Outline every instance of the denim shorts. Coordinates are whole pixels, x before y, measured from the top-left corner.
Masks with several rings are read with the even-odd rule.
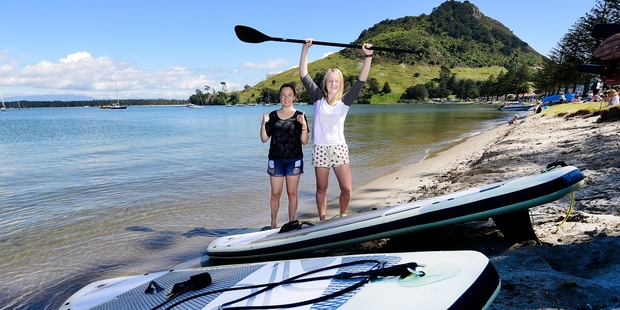
[[[267,173],[271,176],[281,177],[286,176],[299,175],[303,173],[303,158],[299,158],[297,159],[269,159]]]

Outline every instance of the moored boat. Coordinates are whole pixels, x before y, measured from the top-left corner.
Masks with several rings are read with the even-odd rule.
[[[518,102],[514,103],[507,103],[503,105],[499,108],[499,110],[506,111],[526,111],[532,109],[534,106],[534,104],[528,104],[521,102]]]

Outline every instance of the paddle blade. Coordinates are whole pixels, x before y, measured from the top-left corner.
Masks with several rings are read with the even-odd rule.
[[[250,27],[245,26],[241,25],[235,25],[234,29],[237,36],[241,41],[248,43],[260,43],[271,40],[272,38]]]

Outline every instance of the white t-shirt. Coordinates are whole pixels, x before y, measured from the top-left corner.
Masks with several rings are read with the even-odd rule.
[[[311,96],[314,103],[314,113],[312,125],[312,140],[315,145],[328,146],[344,144],[346,143],[344,135],[344,125],[349,108],[352,103],[357,97],[365,84],[365,81],[358,81],[350,88],[348,92],[344,94],[339,102],[333,106],[329,104],[324,96],[322,91],[308,75],[302,77],[302,82]]]
[[[314,115],[312,129],[312,139],[314,144],[325,146],[345,144],[344,127],[346,116],[350,107],[341,101],[338,102],[335,106],[331,106],[324,98],[322,98],[314,103]]]

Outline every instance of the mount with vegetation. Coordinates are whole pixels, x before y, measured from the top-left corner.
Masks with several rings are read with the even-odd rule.
[[[407,97],[407,90],[417,85],[422,85],[425,89],[428,97],[449,97],[470,98],[484,95],[491,96],[480,91],[483,82],[491,78],[495,81],[511,69],[518,70],[522,66],[532,69],[543,63],[543,56],[534,50],[498,21],[484,15],[476,6],[469,2],[448,1],[433,9],[432,14],[406,17],[393,20],[385,20],[363,31],[353,44],[360,45],[365,42],[369,42],[376,46],[425,51],[422,55],[386,52],[375,52],[370,77],[364,92],[358,100],[359,103],[380,102],[394,102],[404,99],[417,99]],[[251,87],[246,86],[239,96],[241,102],[278,102],[277,90],[280,85],[288,82],[296,84],[301,94],[300,101],[309,101],[300,82],[297,69],[294,68],[273,76]],[[344,49],[339,52],[309,64],[309,71],[314,80],[320,85],[324,72],[329,68],[336,67],[342,69],[347,85],[356,80],[363,57],[360,50]],[[461,93],[464,82],[476,89]],[[500,92],[503,94],[518,91],[517,86]]]
[[[513,63],[518,63],[534,66],[542,63],[542,56],[512,33],[509,29],[499,22],[481,13],[478,7],[469,2],[448,1],[435,8],[430,15],[423,14],[417,17],[409,16],[393,20],[385,20],[362,32],[354,44],[361,44],[365,42],[371,42],[377,46],[386,46],[394,48],[417,50],[421,49],[425,53],[420,57],[410,54],[379,52],[380,59],[384,61],[394,61],[407,64],[443,65],[450,68],[459,67],[466,67],[477,68],[495,66],[505,67]],[[339,52],[346,57],[353,59],[358,56],[359,52],[348,49]]]

